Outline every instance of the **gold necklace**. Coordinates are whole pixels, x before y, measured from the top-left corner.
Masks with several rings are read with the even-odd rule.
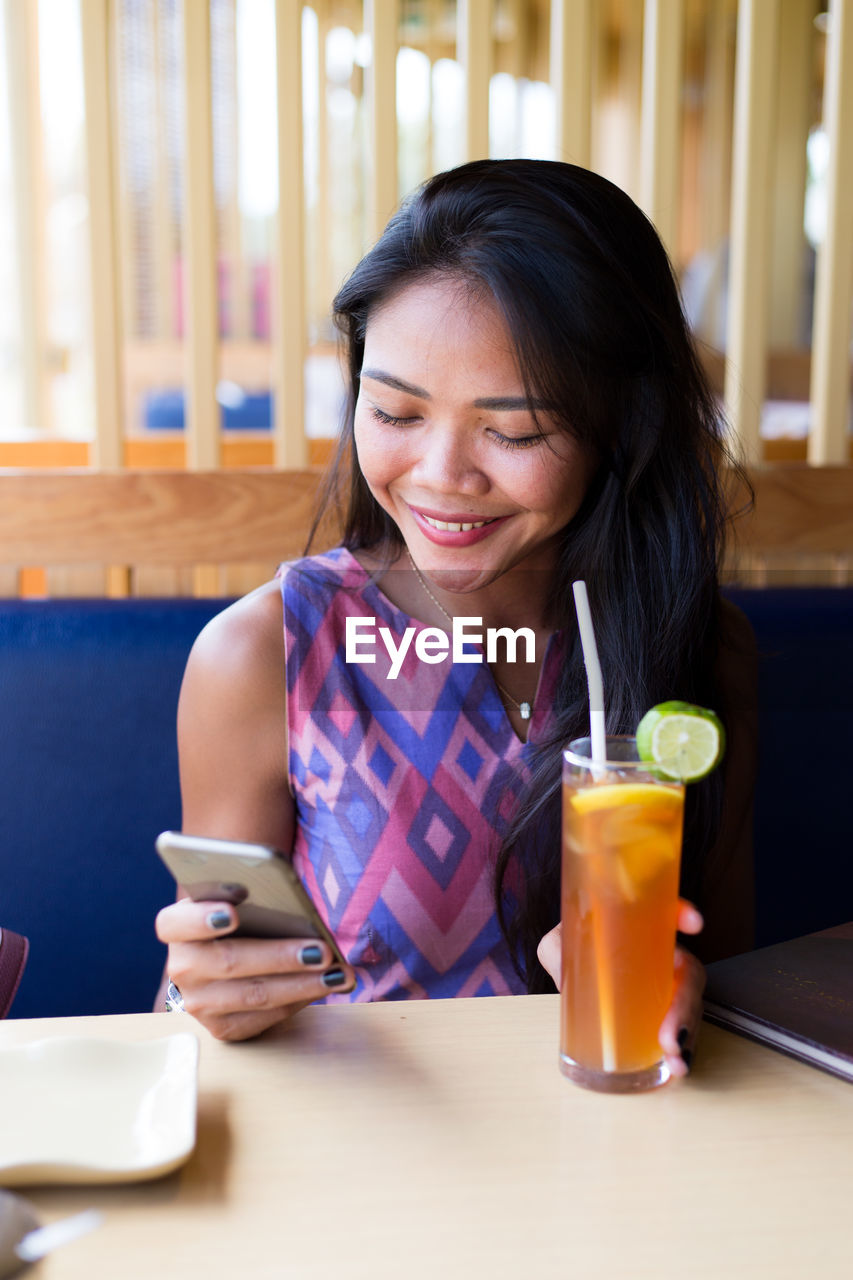
[[[431,591],[416,565],[407,546],[406,553],[413,570],[420,585],[425,593],[453,626],[454,617],[444,608]],[[519,702],[511,695],[497,679],[493,671],[490,672],[498,689],[509,702],[516,707],[522,720],[527,721],[532,717],[532,703],[526,700]]]

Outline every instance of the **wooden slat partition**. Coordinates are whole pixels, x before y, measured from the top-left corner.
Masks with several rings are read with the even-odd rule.
[[[314,286],[309,310],[314,320],[325,317],[331,299],[335,292],[335,278],[330,253],[325,249],[330,243],[333,214],[331,199],[330,167],[331,161],[328,91],[326,80],[326,57],[328,36],[334,25],[331,9],[331,0],[315,0],[313,7],[317,15],[318,35],[313,73],[318,86],[317,119],[317,197],[313,219],[306,227],[313,235]]]
[[[302,0],[276,0],[276,36],[278,127],[279,207],[276,232],[275,290],[273,299],[275,384],[274,431],[276,464],[281,467],[302,467],[307,459],[307,444],[304,431],[305,405],[304,366],[307,352],[306,291],[304,258],[305,244],[302,84]]]
[[[187,388],[186,425],[188,465],[197,468],[215,467],[220,463],[219,408],[215,393],[218,376],[218,334],[217,239],[214,191],[210,49],[211,37],[209,0],[183,0],[185,135],[184,255],[185,259],[184,308],[187,355]]]
[[[398,203],[397,179],[397,132],[396,75],[398,11],[397,0],[364,0],[364,20],[371,44],[371,60],[366,72],[370,144],[369,152],[370,172],[367,199],[367,233],[370,244],[378,239]]]
[[[126,77],[118,73],[124,51],[136,34],[127,29],[133,18],[126,7],[120,4],[112,7],[111,38],[110,46],[115,56],[110,75],[114,88],[113,102],[116,143],[116,177],[119,190],[114,194],[116,223],[114,233],[118,247],[118,292],[123,334],[129,338],[135,333],[137,322],[136,235],[133,185],[129,174],[135,158],[125,140],[127,122],[132,116],[132,94]],[[158,154],[154,199],[157,208],[152,229],[153,269],[157,295],[155,334],[164,339],[171,339],[172,329],[170,274],[172,261],[161,256],[171,236],[170,192],[167,171]],[[158,61],[155,112],[158,138],[164,134],[164,107]],[[160,8],[157,4],[152,22],[156,49],[161,32]],[[165,207],[167,221],[165,241],[160,234],[162,223],[159,210]],[[84,95],[92,93],[85,81],[90,73],[83,57]]]
[[[684,0],[645,0],[644,15],[640,166],[640,203],[654,223],[663,242],[671,256],[675,256],[678,227],[679,185],[679,163],[683,33],[684,29]]]
[[[13,126],[9,131],[15,225],[21,372],[24,426],[50,428],[52,420],[46,373],[47,310],[45,192],[43,141],[40,108],[40,81],[38,39],[38,13],[35,4],[21,4],[19,0],[5,0],[4,12],[6,43],[4,71],[7,77],[8,105]]]
[[[593,51],[592,35],[594,24],[593,0],[551,0],[550,41],[550,76],[555,102],[555,158],[583,166],[589,166],[591,155],[591,126]]]
[[[109,59],[110,42],[108,0],[88,0],[81,7],[81,15],[86,121],[92,332],[95,399],[95,426],[93,448],[93,464],[102,468],[119,467],[122,460],[122,315],[119,300],[119,266],[117,188],[114,173],[116,155],[113,134],[113,106],[110,88]]]
[[[824,120],[831,148],[827,186],[827,232],[818,254],[815,306],[814,359],[812,391],[813,418],[809,446],[809,461],[815,463],[839,462],[845,457],[849,434],[848,426],[850,405],[848,372],[851,338],[850,309],[853,280],[853,78],[853,3],[849,0],[836,0],[831,4],[825,88]]]
[[[119,561],[133,567],[134,594],[217,594],[247,590],[269,577],[279,561],[302,554],[318,496],[321,473],[307,470],[286,471],[18,472],[0,473],[0,591],[12,591],[11,569],[44,564],[59,573],[70,566],[102,566]],[[756,494],[755,508],[746,511],[746,493],[734,491],[731,509],[744,512],[736,518],[726,577],[759,586],[778,570],[799,584],[809,580],[848,581],[853,560],[853,467],[758,467],[750,475]],[[315,549],[333,546],[338,536],[334,512],[326,512]],[[213,586],[201,590],[191,575],[198,564],[217,566]],[[222,576],[225,559],[229,566],[253,566],[247,579]],[[102,576],[100,588],[92,579],[91,595],[106,591]],[[52,590],[62,593],[61,576],[56,577]]]
[[[773,182],[769,338],[771,348],[794,348],[802,341],[804,314],[803,297],[806,267],[803,216],[806,187],[808,134],[812,123],[813,35],[814,5],[811,0],[786,0],[780,11],[775,117],[775,157]]]
[[[773,204],[776,210],[776,278],[785,282],[786,301],[775,306],[790,344],[796,275],[791,247],[801,234],[802,132],[811,118],[807,99],[820,74],[814,65],[814,3],[800,0],[551,0],[549,58],[541,30],[549,9],[520,0],[458,0],[455,42],[466,80],[458,149],[467,159],[488,155],[490,79],[497,64],[521,80],[551,77],[555,103],[557,156],[589,164],[623,183],[655,219],[669,250],[678,258],[679,161],[677,123],[684,94],[705,94],[704,152],[711,166],[702,179],[703,248],[714,253],[730,240],[726,412],[751,464],[769,456],[759,430],[764,389]],[[134,311],[116,283],[121,224],[112,119],[120,76],[141,73],[114,62],[116,28],[123,20],[150,26],[153,52],[169,54],[169,72],[153,87],[154,191],[139,193],[133,215],[155,221],[139,239],[153,246],[156,333],[187,360],[179,375],[187,393],[186,464],[200,470],[222,465],[224,448],[215,389],[225,372],[218,332],[216,204],[213,185],[210,0],[123,7],[114,0],[80,2],[89,169],[90,273],[93,324],[89,342],[95,374],[90,456],[96,466],[117,467],[128,461],[123,446],[131,425],[123,368],[140,333],[122,333]],[[302,0],[276,0],[279,215],[268,279],[274,331],[261,384],[275,387],[275,464],[288,469],[304,466],[311,454],[305,438],[304,372],[308,334],[323,325],[340,271],[341,217],[367,209],[366,239],[374,240],[397,201],[395,67],[399,17],[416,29],[414,9],[398,0],[363,0],[363,5],[317,0],[319,116],[319,201],[309,236],[305,227],[302,96]],[[830,145],[827,234],[819,252],[811,388],[814,424],[808,461],[839,462],[847,456],[849,311],[853,255],[853,169],[848,160],[853,132],[853,2],[832,0],[827,30],[824,120]],[[68,423],[52,423],[51,365],[44,249],[48,217],[41,132],[37,0],[2,0],[10,78],[12,181],[17,220],[14,254],[21,264],[21,380],[25,395],[25,428],[50,434]],[[368,141],[363,165],[360,144],[328,156],[324,39],[338,22],[370,35],[374,59],[367,69]],[[452,7],[428,0],[417,11],[429,24],[421,45],[433,60],[453,51]],[[164,132],[171,93],[184,93],[184,174],[175,175],[165,160],[178,150]],[[704,80],[681,66],[682,26],[705,29]],[[621,154],[622,144],[600,125],[615,105],[621,115],[617,135],[630,139],[624,172],[611,173],[605,143]],[[172,296],[177,266],[183,267],[185,339],[173,331]],[[355,194],[348,204],[328,179],[330,170],[351,168]],[[736,103],[731,130],[731,18],[738,16]],[[184,242],[175,245],[172,202],[175,185],[184,193]],[[178,76],[170,64],[178,26],[183,30],[184,62]],[[357,69],[348,88],[356,119],[364,114]],[[730,217],[721,206],[730,184],[729,136],[735,133]],[[643,103],[639,111],[639,32],[644,20]],[[236,31],[236,0],[225,0],[226,24]],[[309,327],[306,276],[317,283]],[[242,366],[236,380],[252,385],[252,371]],[[515,29],[514,48],[506,51],[503,33]],[[231,242],[239,241],[232,195]],[[497,27],[499,58],[493,58],[493,17]]]
[[[489,89],[492,70],[492,0],[457,0],[457,56],[465,70],[465,160],[474,160],[489,157]]]
[[[248,341],[251,335],[249,263],[244,242],[240,193],[239,168],[240,142],[240,109],[238,85],[239,72],[237,42],[237,5],[233,5],[219,14],[219,26],[224,26],[227,36],[220,38],[225,46],[220,62],[220,76],[226,81],[228,97],[228,120],[222,145],[226,155],[230,157],[231,180],[222,214],[222,255],[227,265],[228,275],[228,336]]]
[[[729,289],[727,320],[728,344],[725,387],[727,412],[750,464],[761,459],[760,418],[765,386],[764,373],[766,351],[770,213],[770,158],[772,153],[775,68],[779,0],[742,0],[739,5],[736,68]]]
[[[703,176],[704,196],[701,206],[701,239],[709,250],[717,252],[728,234],[730,202],[731,156],[734,54],[734,43],[730,35],[730,1],[716,0],[706,18],[706,80],[704,114]],[[722,281],[717,271],[710,282],[709,297],[699,324],[698,338],[715,345],[719,342],[722,301]]]

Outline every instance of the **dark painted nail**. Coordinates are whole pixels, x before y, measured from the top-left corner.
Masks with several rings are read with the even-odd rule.
[[[683,1050],[689,1035],[689,1031],[687,1027],[682,1027],[677,1036],[678,1047]]]
[[[206,922],[211,928],[219,930],[229,927],[231,923],[231,916],[227,911],[221,910],[215,910],[207,915]]]
[[[691,1050],[687,1048],[682,1048],[681,1055],[682,1059],[689,1071],[692,1063],[693,1055]]]
[[[319,945],[314,944],[310,944],[301,948],[298,957],[300,963],[304,965],[315,965],[320,963],[322,959],[322,951]]]
[[[347,981],[347,977],[343,970],[338,967],[327,971],[322,977],[322,981],[325,986],[330,988],[341,986]]]

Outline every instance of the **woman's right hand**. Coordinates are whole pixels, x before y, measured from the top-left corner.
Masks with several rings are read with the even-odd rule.
[[[196,1018],[215,1038],[231,1041],[246,1040],[289,1018],[310,1003],[333,993],[351,991],[356,979],[352,968],[336,964],[327,944],[319,939],[258,939],[228,937],[238,924],[236,909],[228,903],[194,901],[185,897],[159,911],[156,921],[157,938],[168,945],[167,973],[180,991],[186,1011]]]

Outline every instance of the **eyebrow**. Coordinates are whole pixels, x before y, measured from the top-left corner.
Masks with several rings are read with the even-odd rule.
[[[547,409],[543,401],[531,401],[522,395],[514,397],[483,397],[473,401],[474,407],[491,409],[497,411],[512,411],[538,409]],[[373,369],[363,369],[360,376],[380,382],[392,388],[427,400],[431,399],[430,393],[423,388],[407,382],[381,370]]]
[[[411,394],[423,399],[431,399],[429,392],[418,386],[407,382],[381,370],[369,369],[362,369],[360,377],[365,377],[385,384],[394,389]]]
[[[473,402],[475,407],[492,409],[498,411],[509,410],[524,410],[539,409],[543,410],[547,407],[543,401],[530,400],[526,397],[503,397],[481,398]]]

